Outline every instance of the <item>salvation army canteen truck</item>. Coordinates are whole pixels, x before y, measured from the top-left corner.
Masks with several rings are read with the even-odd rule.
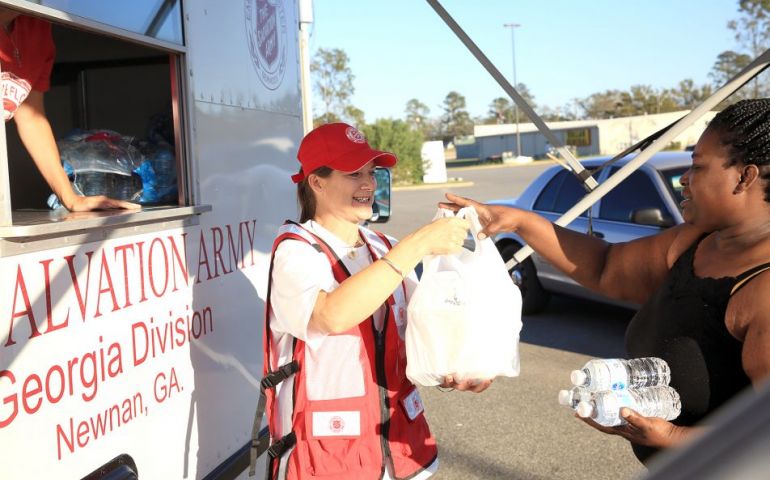
[[[142,210],[75,213],[46,206],[50,192],[18,138],[13,121],[0,130],[0,448],[0,479],[76,478],[231,478],[244,473],[262,369],[262,334],[269,255],[274,234],[286,218],[296,218],[295,188],[289,177],[298,167],[295,155],[306,125],[303,103],[302,33],[299,2],[291,0],[66,0],[2,0],[0,6],[50,21],[57,53],[44,106],[72,177],[91,193],[122,194],[124,187],[136,190],[127,197],[144,204]],[[128,172],[117,173],[79,163],[97,150],[118,155]],[[163,195],[148,194],[165,181]]]

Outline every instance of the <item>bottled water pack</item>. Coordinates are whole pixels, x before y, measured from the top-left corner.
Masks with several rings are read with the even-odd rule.
[[[671,420],[677,418],[681,412],[681,401],[678,393],[671,386],[656,386],[646,388],[595,392],[591,399],[579,401],[576,408],[578,415],[583,418],[590,418],[604,426],[616,426],[625,423],[624,419],[620,416],[620,408],[627,407],[646,417],[656,417]]]
[[[635,359],[593,359],[586,363],[582,369],[572,371],[570,377],[573,385],[586,387],[589,391],[622,390],[629,388],[638,388],[668,385],[670,381],[670,369],[665,361],[655,356]]]
[[[603,426],[615,426],[625,423],[620,414],[621,408],[627,407],[646,417],[658,417],[667,420],[675,419],[681,413],[681,400],[676,390],[669,386],[670,378],[670,370],[665,360],[655,357],[632,359],[592,359],[580,369],[571,371],[570,379],[573,385],[571,389],[560,391],[558,397],[559,403],[568,406],[584,418],[590,418]]]
[[[589,401],[593,399],[593,394],[586,388],[582,386],[576,386],[569,390],[560,390],[558,396],[558,400],[561,405],[568,406],[574,410],[581,401]]]

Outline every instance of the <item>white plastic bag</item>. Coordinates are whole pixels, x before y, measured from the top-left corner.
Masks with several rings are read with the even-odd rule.
[[[426,257],[420,282],[410,299],[405,340],[407,355],[406,375],[414,383],[425,386],[439,385],[447,374],[458,380],[491,379],[497,376],[517,377],[520,369],[518,348],[522,303],[520,291],[512,281],[494,244],[490,238],[479,241],[476,237],[481,229],[475,208],[468,207],[460,210],[456,215],[470,220],[472,233],[476,241],[475,251],[464,250],[459,254]],[[441,209],[436,217],[453,216],[451,211]]]

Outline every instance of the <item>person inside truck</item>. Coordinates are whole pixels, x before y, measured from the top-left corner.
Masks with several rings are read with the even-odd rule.
[[[44,179],[66,208],[71,211],[87,211],[101,209],[134,209],[140,206],[136,204],[103,196],[80,196],[74,190],[62,166],[59,153],[51,127],[45,113],[43,97],[50,85],[50,78],[55,52],[50,23],[44,20],[20,14],[14,11],[0,8],[0,63],[3,98],[3,111],[4,121],[15,120],[20,138]]]
[[[423,413],[423,405],[417,389],[406,377],[406,356],[404,340],[407,303],[418,279],[412,271],[424,255],[460,252],[470,224],[462,218],[439,219],[413,232],[400,242],[360,225],[371,217],[376,186],[375,167],[392,167],[398,161],[393,154],[372,149],[361,132],[342,122],[317,127],[304,138],[297,153],[302,169],[291,178],[297,185],[301,213],[299,223],[288,222],[280,229],[273,248],[268,291],[267,324],[265,331],[265,374],[278,384],[276,391],[268,390],[267,409],[272,445],[269,457],[278,459],[269,467],[289,478],[427,478],[438,468],[436,444]],[[462,381],[446,378],[443,387],[479,392],[487,388],[492,381]]]
[[[620,412],[627,424],[607,429],[590,420],[585,422],[606,433],[622,436],[630,441],[638,458],[644,462],[658,450],[679,445],[706,427],[695,425],[746,387],[759,384],[770,375],[770,283],[770,181],[770,99],[742,100],[717,114],[694,147],[691,168],[681,177],[684,199],[681,206],[685,222],[655,235],[619,244],[608,244],[601,239],[562,228],[531,212],[500,206],[489,206],[448,193],[445,207],[455,209],[474,204],[485,228],[480,235],[487,236],[506,231],[515,231],[539,254],[581,284],[614,298],[628,300],[642,305],[627,327],[625,344],[630,358],[654,356],[667,360],[671,371],[671,384],[681,396],[681,415],[671,422],[645,417],[625,407]]]

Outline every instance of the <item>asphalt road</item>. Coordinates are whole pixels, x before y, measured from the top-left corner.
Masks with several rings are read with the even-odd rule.
[[[557,403],[558,390],[569,387],[569,371],[581,367],[589,358],[624,356],[623,333],[633,312],[555,295],[545,313],[524,317],[520,343],[521,375],[516,378],[500,378],[484,393],[441,392],[431,388],[421,389],[431,427],[438,440],[441,466],[435,478],[439,480],[472,479],[563,479],[567,480],[620,479],[634,478],[645,471],[623,439],[599,433],[575,418],[571,411]],[[482,201],[517,196],[547,165],[530,165],[452,169],[448,173],[474,185],[393,191],[392,199],[393,213],[390,222],[374,227],[400,238],[431,219],[444,192],[450,191]]]

